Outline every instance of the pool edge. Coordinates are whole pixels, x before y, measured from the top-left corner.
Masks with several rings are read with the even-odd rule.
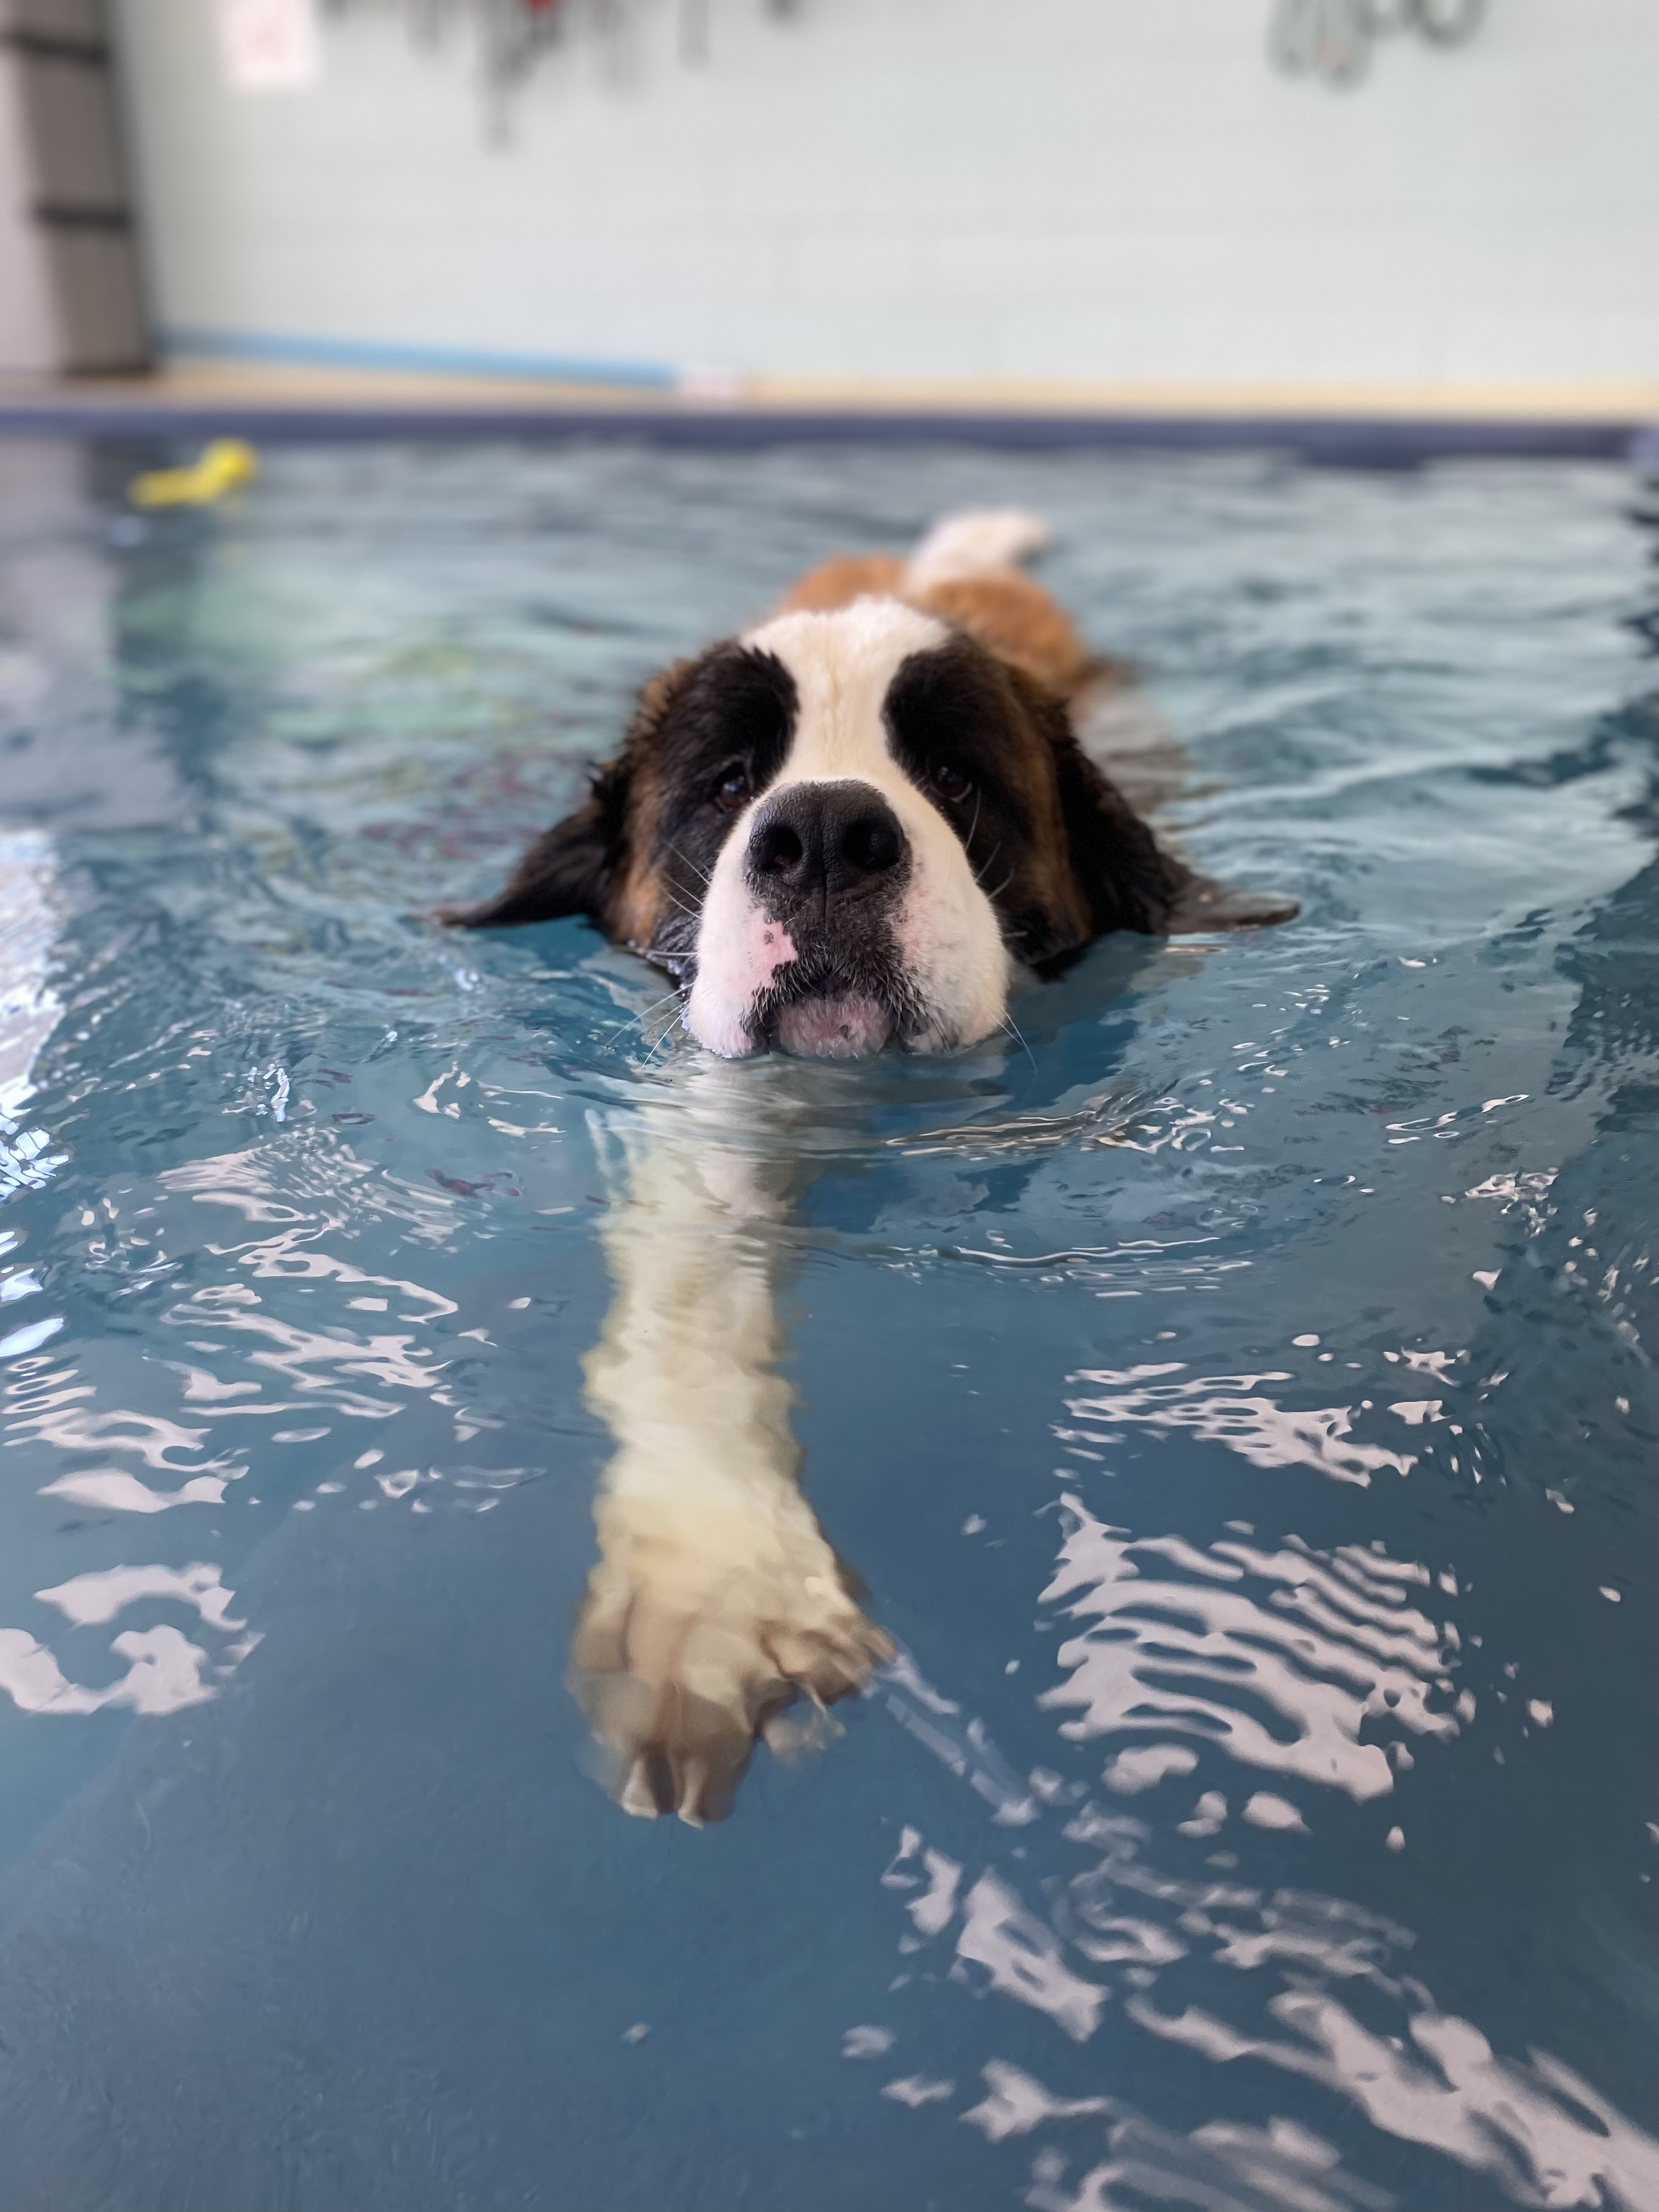
[[[1011,451],[1095,448],[1277,452],[1302,460],[1403,467],[1437,459],[1482,457],[1629,460],[1643,467],[1659,465],[1659,427],[1634,416],[1601,418],[1277,413],[1161,413],[885,407],[799,407],[650,403],[309,401],[246,396],[149,398],[58,392],[0,398],[0,434],[179,440],[234,433],[272,442],[625,440],[707,450],[742,451],[790,443],[954,443]]]

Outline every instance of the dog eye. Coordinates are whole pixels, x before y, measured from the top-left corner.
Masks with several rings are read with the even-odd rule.
[[[714,789],[713,802],[720,811],[738,811],[747,804],[752,792],[751,781],[747,769],[739,765],[734,765],[726,771]]]
[[[972,787],[967,777],[951,763],[941,760],[932,764],[929,772],[929,779],[936,793],[948,803],[958,802],[968,795]]]

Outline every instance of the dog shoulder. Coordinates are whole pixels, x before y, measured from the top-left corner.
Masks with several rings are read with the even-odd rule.
[[[910,604],[966,632],[991,652],[1024,671],[1049,690],[1072,699],[1091,686],[1128,680],[1124,665],[1091,653],[1068,615],[1047,590],[1018,571],[1006,569],[977,575],[943,579],[904,593]]]
[[[799,578],[778,604],[775,612],[834,612],[850,606],[861,597],[900,597],[905,564],[898,556],[879,554],[836,556],[824,561]]]

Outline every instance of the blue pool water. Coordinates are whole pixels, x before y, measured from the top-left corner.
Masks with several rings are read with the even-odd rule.
[[[1659,593],[1640,489],[1614,468],[1483,462],[1374,477],[1266,459],[834,450],[721,457],[627,448],[283,451],[235,506],[137,522],[120,496],[131,453],[0,446],[0,2202],[8,2212],[657,2212],[1147,2211],[1471,2212],[1493,2206],[1659,2206],[1655,1293]],[[1034,506],[1060,533],[1045,571],[1100,646],[1129,654],[1190,759],[1182,834],[1213,873],[1298,894],[1299,921],[1207,949],[1114,942],[1014,1008],[1023,1039],[955,1060],[737,1072],[809,1158],[781,1312],[808,1496],[900,1655],[819,1756],[756,1762],[723,1826],[628,1820],[599,1788],[565,1669],[610,1442],[581,1382],[611,1297],[603,1235],[629,1132],[679,1112],[692,1058],[647,1011],[664,987],[575,923],[458,942],[417,911],[492,888],[525,837],[562,809],[653,665],[751,618],[801,566],[838,547],[900,543],[963,502]]]

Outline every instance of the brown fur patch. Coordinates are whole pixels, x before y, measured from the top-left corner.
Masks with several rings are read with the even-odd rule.
[[[683,659],[650,678],[641,690],[623,757],[629,779],[623,845],[603,918],[607,933],[613,940],[641,949],[653,945],[659,918],[662,889],[656,854],[662,794],[660,765],[654,739],[676,694],[694,664]]]
[[[656,777],[645,769],[636,774],[629,800],[627,859],[611,891],[605,915],[606,934],[632,948],[646,951],[653,945],[660,913],[662,886],[654,854],[659,796]]]
[[[900,597],[905,562],[896,556],[875,555],[835,556],[802,576],[779,603],[776,612],[832,612],[850,605],[857,598],[871,596]]]
[[[775,611],[834,612],[866,596],[893,597],[964,631],[991,651],[1066,698],[1073,697],[1091,684],[1127,682],[1129,672],[1121,664],[1091,653],[1066,612],[1043,587],[1012,568],[939,582],[918,592],[905,588],[906,563],[896,556],[872,554],[835,556],[806,573],[781,600]]]
[[[916,595],[905,594],[915,606],[967,631],[985,647],[1063,696],[1070,696],[1112,666],[1092,655],[1068,616],[1044,588],[1012,569],[940,582]]]

